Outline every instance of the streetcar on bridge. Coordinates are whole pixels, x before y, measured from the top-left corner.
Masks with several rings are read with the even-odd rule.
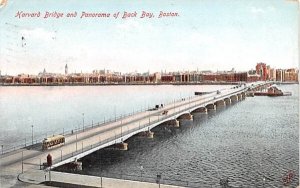
[[[65,137],[62,135],[56,135],[51,137],[45,138],[44,139],[42,143],[42,149],[45,150],[55,146],[62,145],[65,143]]]

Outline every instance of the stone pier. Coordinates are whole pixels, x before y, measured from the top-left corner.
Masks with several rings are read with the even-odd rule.
[[[164,122],[164,124],[171,127],[178,128],[180,127],[180,123],[179,122],[177,119],[172,119],[174,120],[170,120],[166,122]]]
[[[222,107],[226,106],[226,104],[224,100],[220,100],[218,102],[217,100],[214,104],[218,109],[218,107]]]
[[[243,100],[242,99],[242,95],[241,94],[237,94],[238,100],[239,101]]]
[[[231,104],[231,99],[229,98],[225,98],[224,100],[226,104],[227,105]]]
[[[179,121],[184,120],[192,121],[193,119],[193,115],[189,114],[191,113],[187,113],[185,114],[184,114],[180,116],[177,118]]]
[[[207,108],[203,107],[201,107],[193,111],[193,113],[200,113],[207,114]]]
[[[128,143],[122,142],[121,143],[117,143],[116,145],[116,149],[122,150],[126,150],[124,151],[128,150]]]
[[[248,97],[254,97],[254,91],[248,91],[246,95]]]
[[[154,132],[148,131],[142,131],[144,132],[140,132],[138,135],[142,137],[151,138],[155,137],[154,136]]]
[[[213,104],[209,104],[206,106],[207,110],[216,110],[216,105]]]
[[[236,95],[234,95],[230,97],[232,103],[233,102],[237,102],[238,100],[238,96]]]
[[[242,99],[243,101],[246,97],[246,93],[244,92],[241,93]]]

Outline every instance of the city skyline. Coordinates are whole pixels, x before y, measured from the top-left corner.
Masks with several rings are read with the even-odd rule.
[[[139,72],[123,73],[105,69],[96,69],[89,73],[76,73],[69,72],[69,68],[67,64],[65,65],[64,74],[47,72],[46,69],[36,75],[20,74],[16,76],[6,75],[2,76],[0,71],[0,81],[3,85],[8,84],[8,85],[13,84],[19,85],[20,84],[58,84],[62,85],[67,84],[116,84],[137,83],[142,84],[165,83],[188,83],[221,82],[221,83],[228,82],[230,83],[235,82],[244,82],[267,81],[292,82],[299,83],[298,74],[299,70],[294,68],[286,69],[276,69],[265,63],[260,62],[256,64],[255,69],[248,70],[243,72],[233,69],[229,71],[220,71],[214,72],[210,70],[201,70],[187,71],[165,72],[147,72],[143,73]]]
[[[297,3],[286,1],[254,1],[250,2],[234,1],[210,1],[192,2],[168,1],[161,3],[146,0],[143,4],[126,2],[117,5],[117,1],[103,2],[92,1],[86,2],[81,2],[74,0],[66,2],[55,2],[47,1],[42,3],[36,0],[29,3],[18,0],[11,0],[0,11],[0,16],[4,18],[0,20],[1,28],[4,28],[0,35],[4,47],[0,47],[0,69],[2,73],[14,75],[22,73],[34,74],[46,68],[47,72],[62,72],[66,63],[70,66],[70,72],[88,72],[94,69],[107,67],[112,70],[123,72],[158,72],[165,70],[172,72],[180,70],[230,70],[234,68],[241,71],[246,71],[252,68],[258,62],[266,62],[276,68],[281,68],[285,69],[294,67],[298,68],[297,23]],[[124,11],[141,13],[143,11],[153,12],[156,17],[151,19],[131,18],[122,19],[108,18],[80,18],[83,11],[92,13],[96,12],[109,13],[119,12],[123,15]],[[43,14],[47,11],[51,12],[64,13],[77,11],[78,18],[16,18],[18,11],[31,12],[39,12]],[[178,17],[157,18],[160,11],[178,12]]]
[[[149,71],[151,70],[145,71],[134,70],[128,71],[114,70],[109,67],[105,67],[93,68],[84,72],[73,67],[70,67],[69,64],[65,64],[58,72],[51,72],[47,70],[47,66],[37,72],[33,73],[21,72],[14,74],[7,74],[6,72],[2,72],[2,70],[0,70],[0,75],[5,76],[3,75],[11,76],[15,76],[24,74],[27,75],[37,75],[42,73],[59,74],[66,74],[64,75],[71,74],[92,74],[98,72],[103,71],[111,73],[129,74],[133,74],[158,73],[172,73],[181,72],[179,73],[188,72],[204,72],[208,73],[209,72],[213,73],[232,72],[248,72],[255,71],[255,65],[259,64],[260,63],[266,63],[264,62],[258,62],[252,66],[249,70],[237,70],[234,66],[230,69],[226,70],[219,70],[201,69],[201,67],[197,67],[196,69],[186,70],[177,70],[169,71],[168,69],[155,71]],[[297,67],[289,67],[285,68],[279,67],[276,68],[271,65],[268,64],[269,67],[276,70],[285,70],[292,69],[299,70],[299,68]]]

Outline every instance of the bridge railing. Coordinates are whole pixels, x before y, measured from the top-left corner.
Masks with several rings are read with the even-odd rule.
[[[105,119],[104,117],[103,121],[98,122],[90,124],[87,125],[80,128],[80,127],[73,129],[68,130],[64,130],[64,128],[62,132],[50,132],[53,133],[48,135],[56,135],[58,134],[65,135],[69,135],[77,133],[80,133],[98,126],[103,126],[107,124],[121,120],[121,119],[129,117],[138,113],[145,112],[150,110],[149,108],[145,108],[135,111],[113,118]],[[6,147],[4,149],[2,145],[2,150],[1,154],[3,154],[22,148],[32,148],[41,147],[40,145],[45,137],[43,135],[47,135],[48,134],[43,133],[45,134],[37,136],[32,140],[33,139],[24,139],[16,141],[14,142],[18,144],[11,147]],[[205,101],[202,102],[210,102],[220,98],[238,93],[246,89],[242,88],[232,93],[225,95],[215,97],[217,98],[212,98],[210,97],[215,95],[213,94],[215,93],[206,95],[206,97],[202,100],[210,98],[212,99]],[[175,114],[169,115],[164,116],[163,119],[159,119],[156,121],[161,121],[177,114],[182,113],[182,111],[186,111],[187,109],[179,111]],[[182,101],[182,99],[183,98],[172,101],[168,102],[170,103],[165,103],[165,105],[170,105],[170,104]],[[199,96],[191,96],[187,99],[191,100]],[[195,107],[200,104],[195,105],[188,108],[191,109]],[[175,108],[179,106],[184,105],[185,104],[181,104],[181,105],[176,105]],[[193,103],[195,102],[191,102],[187,101],[189,103]],[[151,123],[155,123],[157,122],[153,122]]]
[[[199,107],[199,105],[204,105],[212,102],[218,99],[216,98],[210,98],[200,102],[202,103],[200,104],[195,103],[195,104],[188,107],[189,108],[182,109],[176,112],[171,114],[165,115],[163,117],[152,120],[150,118],[150,122],[142,124],[138,127],[132,129],[128,129],[118,134],[116,134],[116,132],[114,137],[108,139],[102,140],[100,136],[99,137],[99,142],[96,144],[89,145],[85,145],[84,141],[76,141],[77,143],[77,151],[75,152],[70,153],[66,155],[63,155],[63,150],[61,150],[61,158],[58,158],[54,160],[54,164],[59,162],[84,153],[93,149],[101,146],[110,142],[115,141],[115,143],[121,142],[120,141],[120,139],[126,137],[126,135],[143,131],[146,128],[156,123],[161,123],[165,120],[190,110],[196,107]],[[223,98],[234,94],[239,93],[245,89],[241,89],[230,94],[227,94],[220,97],[221,98]],[[123,124],[118,127],[123,127],[127,126],[127,124]],[[129,124],[133,122],[129,122],[128,124]],[[188,105],[186,104],[185,104],[183,105]],[[118,142],[116,141],[119,140]]]
[[[33,141],[31,138],[27,138],[14,141],[13,146],[9,146],[9,147],[3,145],[1,149],[2,149],[1,153],[0,154],[4,154],[22,148],[33,148],[40,147],[39,144],[48,136],[61,134],[59,135],[71,135],[76,133],[80,133],[98,126],[103,126],[107,124],[121,120],[121,119],[129,117],[134,115],[138,113],[149,111],[151,108],[149,107],[145,107],[147,108],[136,109],[138,110],[134,111],[114,117],[111,117],[107,119],[104,117],[102,121],[100,121],[86,125],[81,127],[79,126],[75,128],[67,130],[63,129],[62,131],[52,131],[44,133],[40,135],[35,135]],[[178,100],[169,101],[163,104],[165,105],[163,106],[171,104],[175,102],[179,102],[183,99],[176,99]],[[189,96],[192,98],[198,97],[196,96]]]
[[[100,175],[103,177],[115,178],[119,179],[144,182],[154,183],[158,183],[157,176],[158,174],[155,175],[155,173],[147,172],[147,168],[142,171],[140,171],[137,169],[135,173],[135,174],[118,173],[108,172],[104,172],[102,171]],[[185,178],[183,177],[180,179],[164,178],[164,174],[162,172],[161,174],[161,178],[159,182],[161,184],[172,185],[186,187],[198,188],[199,187],[214,187],[218,185],[212,185],[208,184],[206,180],[192,181],[184,180]]]

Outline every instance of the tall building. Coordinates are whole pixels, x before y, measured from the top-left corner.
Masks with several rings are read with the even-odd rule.
[[[68,65],[66,63],[65,68],[65,75],[69,74],[68,73]]]
[[[276,80],[276,69],[274,68],[270,68],[269,79],[269,80],[274,81]]]
[[[284,70],[280,69],[276,69],[276,81],[283,82],[284,80]]]
[[[256,72],[259,76],[260,74],[260,77],[262,81],[266,81],[268,78],[268,74],[267,67],[265,63],[257,63],[256,68]]]
[[[298,70],[294,68],[289,68],[291,69],[286,69],[284,73],[285,75],[285,80],[283,81],[290,82],[298,82]]]

